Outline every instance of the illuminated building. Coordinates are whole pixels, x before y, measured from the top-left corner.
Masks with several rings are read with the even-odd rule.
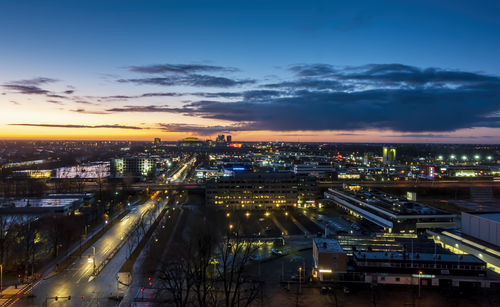
[[[154,141],[154,145],[160,145],[161,143],[161,138],[155,138]]]
[[[225,135],[221,134],[219,135],[218,135],[216,139],[216,143],[225,143]]]
[[[409,233],[413,233],[427,229],[432,228],[452,229],[456,227],[455,220],[458,216],[414,202],[405,200],[400,200],[390,195],[375,191],[369,191],[365,189],[356,191],[330,189],[324,193],[325,197],[331,200],[341,208],[345,210],[350,214],[361,219],[364,219],[383,228],[388,232]]]
[[[332,165],[321,165],[317,163],[306,163],[302,164],[295,164],[293,170],[295,174],[304,175],[308,175],[320,178],[328,177],[326,176],[331,175],[336,172],[335,171],[335,167]]]
[[[227,143],[231,143],[232,141],[232,136],[231,135],[227,135],[226,139],[227,141]]]
[[[208,205],[226,209],[277,209],[289,207],[302,207],[314,205],[317,195],[317,184],[314,178],[307,176],[299,176],[289,173],[251,173],[235,172],[235,175],[231,177],[221,177],[208,180],[206,186],[206,200]]]
[[[203,141],[195,137],[188,137],[178,142],[178,146],[182,148],[199,148],[204,146],[206,144]]]
[[[57,168],[55,171],[55,178],[60,179],[66,179],[75,178],[88,179],[105,178],[109,177],[110,173],[110,162],[95,162],[82,165],[74,166]]]
[[[111,176],[114,178],[122,178],[128,176],[144,178],[150,177],[154,176],[155,172],[155,163],[152,158],[142,157],[133,157],[131,158],[123,158],[113,159],[111,162]]]
[[[441,277],[448,279],[451,276],[480,276],[486,274],[486,266],[485,262],[471,255],[442,254],[409,252],[403,253],[379,252],[353,252],[353,262],[357,271],[364,272],[389,273],[399,273],[418,274],[419,272],[435,276],[430,278],[434,278],[438,275],[449,275]]]
[[[390,164],[396,160],[396,149],[397,148],[384,146],[383,149],[383,160],[384,164]]]
[[[470,213],[462,212],[462,227],[461,231],[428,231],[434,240],[445,248],[457,254],[470,254],[475,256],[486,262],[488,268],[500,274],[500,212],[492,213]]]
[[[344,273],[347,271],[347,256],[337,240],[332,239],[320,238],[315,238],[313,241],[313,263],[315,272],[320,281],[328,280],[333,277],[333,274]]]
[[[16,171],[12,174],[16,177],[21,177],[35,179],[46,179],[50,178],[52,174],[52,170],[24,170],[20,171]]]

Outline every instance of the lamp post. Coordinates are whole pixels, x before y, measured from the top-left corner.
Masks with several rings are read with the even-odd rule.
[[[302,271],[302,267],[299,267],[299,293],[301,293],[301,279]]]
[[[418,276],[418,296],[420,299],[421,295],[421,281],[422,271],[419,271]]]

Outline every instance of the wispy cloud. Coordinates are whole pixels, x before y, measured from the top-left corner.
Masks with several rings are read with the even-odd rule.
[[[56,128],[102,128],[123,129],[128,129],[137,130],[150,129],[148,128],[141,127],[135,126],[131,126],[115,124],[116,125],[93,125],[95,126],[87,125],[80,125],[66,124],[68,125],[62,124],[35,124],[22,123],[18,124],[9,124],[7,125],[14,126],[20,126],[35,127]]]
[[[129,66],[128,69],[133,72],[145,73],[150,74],[163,74],[167,73],[184,74],[189,74],[203,72],[236,72],[240,70],[233,67],[227,67],[210,65],[194,64],[152,64],[154,65],[133,66]]]

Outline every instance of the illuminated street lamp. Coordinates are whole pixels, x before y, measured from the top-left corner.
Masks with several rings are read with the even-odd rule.
[[[487,158],[488,160],[492,160],[492,156],[488,156]]]
[[[439,155],[438,158],[438,160],[443,160],[443,156],[441,155]]]
[[[479,155],[475,155],[474,158],[475,160],[479,160],[480,158],[480,156]]]
[[[463,155],[462,158],[462,160],[466,161],[467,160],[467,156],[465,155]]]
[[[417,286],[419,286],[418,291],[418,295],[420,299],[421,295],[421,283],[422,271],[417,272],[419,273],[418,276],[419,285]]]
[[[450,157],[451,159],[455,159],[456,157],[453,153]]]

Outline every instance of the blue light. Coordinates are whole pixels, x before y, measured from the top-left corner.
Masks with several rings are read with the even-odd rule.
[[[232,170],[235,171],[243,171],[246,169],[243,167],[233,167]]]

